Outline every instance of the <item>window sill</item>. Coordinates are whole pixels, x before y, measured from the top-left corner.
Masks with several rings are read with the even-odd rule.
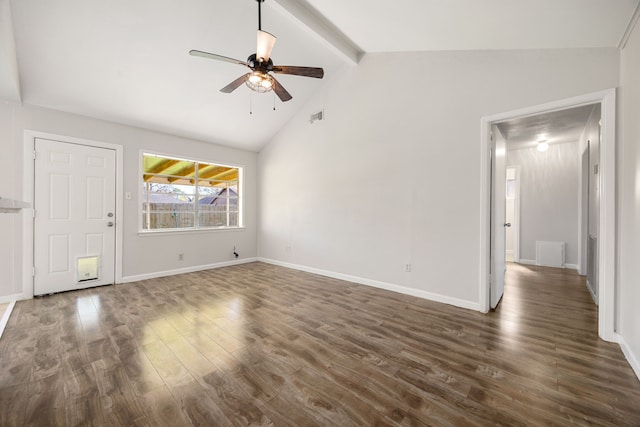
[[[170,229],[148,230],[138,230],[137,234],[142,237],[155,236],[164,236],[169,235],[184,234],[220,232],[231,232],[242,231],[246,229],[246,227],[213,228],[185,229]]]

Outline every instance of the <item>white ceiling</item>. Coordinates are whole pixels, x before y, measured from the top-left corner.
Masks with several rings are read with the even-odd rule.
[[[339,28],[365,52],[444,50],[576,48],[616,46],[623,34],[639,0],[392,0],[381,1],[363,0],[307,0],[316,10]]]
[[[507,149],[518,149],[534,147],[540,139],[550,144],[577,142],[583,131],[593,109],[595,105],[586,105],[579,107],[513,119],[496,124],[507,141]]]
[[[186,2],[165,0],[0,0],[0,99],[56,109],[250,150],[258,151],[322,86],[363,52],[398,51],[596,47],[615,47],[623,35],[639,0],[396,0],[392,1],[336,0],[268,0],[263,4],[263,29],[279,37],[272,55],[275,64],[321,66],[325,69],[325,81],[294,76],[276,76],[294,97],[289,103],[275,102],[277,110],[273,111],[274,96],[253,94],[244,85],[229,95],[218,90],[248,70],[242,66],[188,56],[189,49],[203,50],[243,60],[255,51],[255,31],[257,27],[257,3],[253,0],[193,0]],[[248,115],[251,101],[254,114]]]

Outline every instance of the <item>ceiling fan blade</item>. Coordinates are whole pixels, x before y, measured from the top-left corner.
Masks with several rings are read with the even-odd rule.
[[[261,30],[257,30],[257,42],[256,57],[259,62],[266,62],[268,61],[276,41],[276,37],[269,33]]]
[[[274,85],[273,89],[276,94],[282,102],[285,102],[291,100],[292,98],[291,94],[274,78]]]
[[[249,72],[233,81],[226,86],[219,90],[222,92],[225,93],[230,93],[236,89],[244,83],[250,74]]]
[[[190,50],[189,53],[190,55],[195,56],[211,59],[232,63],[240,65],[248,66],[247,62],[227,57],[202,51],[196,50]]]
[[[315,67],[291,66],[274,66],[272,71],[275,73],[282,74],[298,75],[301,76],[317,78],[321,79],[324,75],[324,71],[323,68]]]

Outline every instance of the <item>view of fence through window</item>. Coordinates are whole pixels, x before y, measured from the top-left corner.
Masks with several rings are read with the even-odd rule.
[[[143,153],[142,158],[142,230],[216,228],[241,227],[239,183],[242,168]]]

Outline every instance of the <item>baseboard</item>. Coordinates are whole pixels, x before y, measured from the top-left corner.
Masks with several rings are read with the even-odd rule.
[[[453,298],[412,288],[374,280],[321,269],[259,257],[258,261],[315,274],[346,281],[391,291],[424,299],[431,301],[452,305],[458,307],[478,311],[482,311],[479,303]]]
[[[170,276],[218,268],[248,263],[257,261],[258,259],[254,257],[211,264],[187,267],[179,269],[169,270],[143,274],[139,275],[125,276],[120,283],[129,283],[138,281]]]
[[[4,330],[8,322],[10,316],[15,305],[15,300],[9,302],[9,306],[6,308],[2,317],[0,320],[0,337],[1,339]]]
[[[538,265],[536,260],[521,259],[517,262],[520,264],[537,266]],[[564,264],[563,268],[576,270],[576,272],[579,268],[577,264]]]
[[[588,280],[585,280],[586,287],[588,290],[595,304],[598,305],[598,300],[590,285]]]
[[[13,302],[21,300],[30,299],[30,297],[28,297],[23,294],[12,294],[14,295],[1,296],[0,299],[0,304],[6,303],[9,302]]]
[[[618,334],[618,342],[621,348],[623,353],[633,370],[637,377],[640,381],[640,363],[637,357],[633,353],[623,337]]]

